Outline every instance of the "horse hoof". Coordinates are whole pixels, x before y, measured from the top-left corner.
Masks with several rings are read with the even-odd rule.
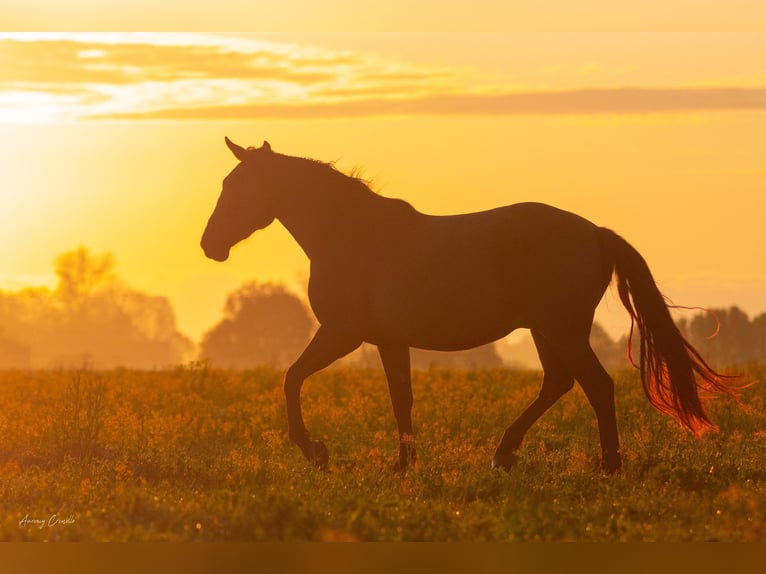
[[[326,446],[322,441],[316,440],[310,442],[309,451],[307,457],[319,470],[326,470],[329,462],[329,452]]]
[[[408,466],[407,462],[397,459],[393,464],[391,468],[395,474],[399,474],[403,473],[407,470]]]
[[[604,475],[608,476],[612,476],[618,474],[622,471],[622,466],[615,466],[601,465],[601,471]]]
[[[402,459],[401,457],[396,459],[392,466],[393,473],[402,474],[414,465],[415,461],[414,457],[410,459]]]
[[[513,454],[495,454],[492,460],[491,468],[501,468],[508,471],[516,464],[517,460],[517,456]]]
[[[399,454],[392,467],[395,473],[402,473],[414,464],[417,460],[416,451],[412,445],[408,445],[400,447]]]
[[[622,462],[621,458],[619,454],[615,456],[606,457],[602,459],[601,466],[601,471],[605,474],[610,476],[620,472],[622,469]]]

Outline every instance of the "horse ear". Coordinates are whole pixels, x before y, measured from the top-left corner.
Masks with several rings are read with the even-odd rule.
[[[247,157],[247,151],[240,146],[234,143],[227,137],[225,137],[226,144],[235,156],[235,157],[241,161],[245,161]]]
[[[272,150],[271,146],[268,141],[264,141],[261,149],[265,151],[267,151],[271,152]]]

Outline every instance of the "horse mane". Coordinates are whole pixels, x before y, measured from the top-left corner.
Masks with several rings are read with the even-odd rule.
[[[335,162],[326,162],[310,158],[277,154],[282,158],[292,163],[293,167],[300,166],[301,175],[311,182],[311,187],[336,196],[340,195],[346,199],[352,201],[381,200],[394,201],[409,204],[401,200],[396,200],[382,196],[372,189],[371,181],[362,177],[360,170],[356,168],[349,174],[344,173],[335,166]]]
[[[348,180],[347,183],[350,187],[355,185],[375,195],[379,195],[372,189],[372,182],[362,176],[361,168],[353,168],[350,173],[344,173],[336,167],[334,161],[326,162],[310,158],[298,158],[315,165],[320,168],[319,171],[329,172],[330,177],[334,177],[341,176],[342,179]]]
[[[304,162],[329,170],[330,173],[339,175],[345,178],[349,179],[358,184],[363,188],[377,195],[377,194],[372,188],[372,182],[361,175],[361,169],[354,167],[350,173],[346,174],[337,169],[334,161],[326,162],[316,159],[298,156],[290,156],[282,154],[274,154],[284,158]],[[258,148],[250,146],[246,149],[249,151],[256,151]]]

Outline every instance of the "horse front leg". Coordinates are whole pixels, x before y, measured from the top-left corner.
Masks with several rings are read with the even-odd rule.
[[[395,465],[395,470],[399,471],[403,470],[410,464],[415,462],[416,458],[413,435],[411,415],[413,400],[411,385],[411,376],[409,346],[400,345],[379,345],[378,349],[386,375],[394,413],[397,422],[399,437],[399,450],[398,459]]]
[[[361,344],[361,339],[349,336],[341,331],[335,331],[324,326],[320,326],[313,338],[301,355],[287,371],[284,383],[284,390],[286,399],[289,439],[299,447],[306,458],[320,469],[326,469],[329,459],[329,453],[325,444],[318,440],[312,440],[303,420],[300,399],[303,382],[312,374],[328,366],[336,360],[351,352]]]

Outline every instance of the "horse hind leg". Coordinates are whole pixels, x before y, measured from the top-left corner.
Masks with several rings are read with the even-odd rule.
[[[403,471],[416,460],[416,455],[413,438],[412,415],[413,398],[411,384],[410,353],[409,347],[402,345],[379,345],[378,348],[387,379],[390,395],[399,433],[399,455],[394,467],[394,471]]]
[[[541,388],[537,397],[505,431],[493,457],[492,468],[502,468],[509,470],[516,461],[516,451],[520,448],[523,438],[531,426],[554,404],[574,386],[574,377],[564,361],[559,356],[554,346],[541,334],[533,329],[532,334],[543,369],[543,379]]]
[[[616,418],[614,382],[601,363],[590,346],[586,339],[578,345],[567,349],[565,353],[568,362],[595,413],[597,419],[602,453],[601,460],[601,470],[608,474],[612,474],[622,469],[622,461],[619,449],[619,441]]]

